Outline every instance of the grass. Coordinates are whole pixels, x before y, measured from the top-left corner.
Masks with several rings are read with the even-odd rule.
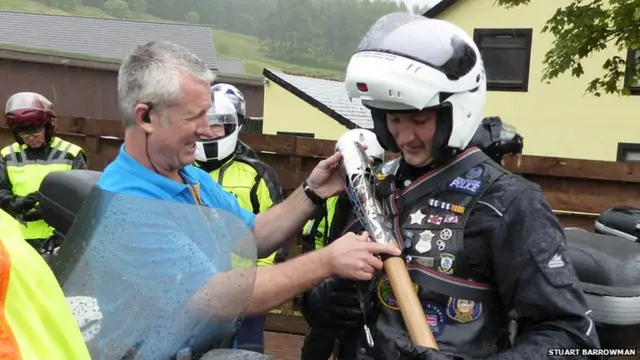
[[[326,76],[331,78],[342,77],[342,73],[337,71],[293,64],[271,59],[261,51],[259,39],[255,37],[245,35],[217,29],[213,29],[213,39],[216,51],[216,57],[222,59],[238,59],[243,60],[247,75],[262,77],[263,68],[322,77]],[[0,10],[65,15],[105,18],[115,18],[103,10],[98,8],[80,5],[69,12],[50,7],[33,0],[0,0]],[[144,13],[139,20],[165,22],[172,22]]]
[[[342,73],[337,71],[297,65],[271,59],[264,55],[260,49],[259,39],[255,37],[226,31],[217,29],[213,29],[213,35],[218,58],[232,58],[244,60],[246,72],[248,73],[262,76],[262,71],[264,67],[274,70],[282,70],[295,73],[312,75],[316,76],[339,77],[343,77]]]

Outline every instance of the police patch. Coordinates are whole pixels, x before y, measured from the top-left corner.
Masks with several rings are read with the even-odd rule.
[[[390,161],[386,163],[385,163],[381,169],[381,173],[385,174],[389,174],[394,164],[394,161]]]
[[[482,181],[474,179],[470,179],[461,177],[457,177],[448,184],[448,188],[452,189],[452,190],[464,193],[470,195],[476,195],[479,191],[482,185]]]
[[[467,323],[476,320],[481,315],[482,311],[482,303],[478,303],[473,301],[451,297],[448,302],[447,309],[447,316],[451,319],[460,323]]]
[[[444,315],[442,310],[436,305],[430,302],[423,302],[422,305],[427,321],[435,338],[438,338],[444,331],[446,326],[444,320]]]
[[[471,169],[465,174],[465,178],[470,179],[475,179],[481,176],[482,176],[484,170],[482,167],[478,166]]]
[[[382,305],[393,310],[399,310],[399,306],[396,299],[394,295],[389,281],[387,276],[383,276],[378,283],[377,291],[378,297]],[[417,295],[418,289],[418,285],[413,283],[414,290]]]
[[[453,268],[455,257],[454,255],[447,253],[444,253],[440,254],[440,266],[438,267],[438,271],[449,275],[453,274],[454,269]]]

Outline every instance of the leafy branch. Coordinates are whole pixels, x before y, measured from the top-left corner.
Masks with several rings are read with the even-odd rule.
[[[602,64],[604,74],[591,80],[585,91],[599,97],[603,93],[628,95],[631,91],[623,82],[628,67],[630,79],[629,84],[637,83],[640,78],[640,67],[635,58],[626,59],[626,52],[640,49],[640,0],[573,0],[569,5],[557,9],[553,16],[547,20],[541,32],[553,34],[554,38],[551,49],[546,52],[543,62],[544,67],[542,81],[550,81],[567,72],[579,79],[584,73],[583,60],[596,53],[612,47],[625,56],[614,55],[606,59]],[[530,0],[495,0],[497,4],[508,9],[518,6],[530,4]],[[626,66],[629,59],[631,66]]]

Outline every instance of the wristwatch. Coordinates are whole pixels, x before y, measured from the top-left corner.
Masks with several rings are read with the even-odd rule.
[[[308,180],[305,180],[302,184],[302,188],[306,196],[310,199],[313,204],[317,206],[321,206],[325,203],[325,199],[323,199],[315,193],[308,183]]]

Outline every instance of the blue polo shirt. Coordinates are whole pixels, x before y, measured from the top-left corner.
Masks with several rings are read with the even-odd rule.
[[[148,169],[127,154],[123,145],[114,161],[106,167],[98,184],[100,188],[119,195],[111,196],[100,215],[101,223],[98,239],[93,239],[90,253],[95,291],[103,316],[99,345],[103,357],[109,356],[109,349],[134,346],[139,339],[145,339],[141,351],[144,358],[163,358],[180,347],[175,339],[182,339],[187,328],[193,329],[192,324],[180,319],[185,301],[198,291],[221,267],[230,269],[230,248],[253,229],[255,215],[241,207],[233,195],[225,191],[205,171],[189,165],[179,172],[186,184],[177,183]],[[222,216],[216,215],[216,211],[198,207],[190,189],[198,188],[202,204],[209,208],[222,210]],[[232,331],[233,323],[227,329],[209,328],[205,332],[218,331],[222,334]],[[203,322],[196,320],[201,328]]]

